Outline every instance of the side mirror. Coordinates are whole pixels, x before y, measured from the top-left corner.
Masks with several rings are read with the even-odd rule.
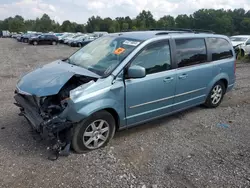
[[[146,72],[145,68],[137,65],[135,65],[130,67],[129,67],[127,71],[127,76],[125,77],[130,78],[142,78],[146,76]]]

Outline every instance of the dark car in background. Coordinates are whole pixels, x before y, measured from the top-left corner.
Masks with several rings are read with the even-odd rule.
[[[21,38],[21,42],[28,43],[30,38],[39,36],[40,35],[42,34],[40,33],[30,33],[23,35]]]
[[[57,45],[58,43],[58,37],[52,34],[43,34],[35,37],[31,37],[29,40],[29,44],[37,45],[40,44],[44,44]]]

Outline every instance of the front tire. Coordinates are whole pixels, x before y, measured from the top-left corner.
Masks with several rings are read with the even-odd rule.
[[[39,43],[37,41],[33,41],[33,45],[37,46],[36,45]]]
[[[218,81],[212,88],[206,100],[205,105],[206,106],[209,108],[215,108],[219,106],[222,101],[226,90],[225,85],[222,81]]]
[[[94,150],[103,147],[108,144],[109,141],[113,138],[115,131],[115,121],[112,115],[106,111],[101,111],[92,115],[81,122],[74,127],[73,135],[72,144],[73,149],[78,153],[83,153],[87,151]]]

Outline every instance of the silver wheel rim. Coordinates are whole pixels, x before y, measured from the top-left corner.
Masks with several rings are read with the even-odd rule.
[[[79,42],[78,46],[81,47],[81,44]]]
[[[34,45],[37,45],[37,42],[34,42]]]
[[[107,140],[109,135],[110,127],[109,129],[109,124],[104,120],[97,120],[93,122],[85,129],[85,131],[83,135],[83,144],[89,149],[95,149],[101,147]]]
[[[54,42],[51,44],[55,45],[57,43]]]
[[[222,87],[219,85],[217,85],[213,88],[211,98],[212,104],[217,105],[220,101],[222,97]]]

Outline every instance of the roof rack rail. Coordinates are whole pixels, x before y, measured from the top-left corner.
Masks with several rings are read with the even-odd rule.
[[[154,31],[175,31],[190,32],[194,32],[190,29],[180,28],[153,28],[149,30]]]
[[[214,33],[213,31],[209,30],[198,29],[194,29],[178,28],[153,28],[149,30],[154,31],[158,31],[156,30],[161,31],[170,31],[181,32],[196,33]]]
[[[195,29],[191,29],[196,33],[210,33],[214,34],[215,32],[211,30]]]

